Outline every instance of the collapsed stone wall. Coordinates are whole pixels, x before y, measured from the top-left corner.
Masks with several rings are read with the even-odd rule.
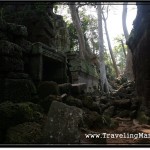
[[[66,23],[64,21],[62,16],[58,15],[53,12],[53,2],[48,2],[44,3],[40,2],[22,2],[18,3],[18,2],[11,4],[11,2],[8,4],[3,6],[5,10],[3,14],[3,18],[8,22],[14,23],[21,24],[26,26],[28,30],[28,35],[27,39],[32,42],[41,42],[47,45],[52,48],[57,49],[55,50],[64,52],[69,51],[70,45],[70,43],[68,31],[66,27]]]
[[[83,120],[86,127],[96,125],[100,127],[114,125],[114,124],[108,116],[106,119],[100,115],[100,107],[98,103],[93,101],[92,97],[87,97],[83,92],[86,86],[85,84],[68,85],[60,85],[58,89],[57,83],[48,81],[42,83],[36,88],[30,73],[30,69],[36,69],[35,65],[33,62],[33,48],[35,48],[36,57],[42,54],[40,48],[45,46],[45,53],[49,56],[50,52],[54,58],[54,54],[61,50],[64,51],[68,51],[68,39],[66,38],[67,34],[65,30],[63,30],[65,26],[61,16],[56,16],[50,15],[52,8],[49,8],[49,15],[43,12],[43,6],[42,9],[35,5],[12,5],[4,6],[4,15],[0,22],[0,143],[10,144],[33,144],[50,143],[54,140],[56,144],[63,142],[59,140],[61,132],[62,136],[61,140],[65,139],[69,143],[79,143],[80,141],[79,123],[78,115],[80,115],[80,106],[84,111]],[[59,35],[63,35],[62,38],[54,38],[55,27],[52,23],[57,23],[56,27]],[[48,136],[43,142],[43,127],[45,132],[49,131]],[[57,131],[57,135],[51,139],[49,135],[55,135],[52,130]],[[81,95],[80,100],[71,96],[71,95]],[[63,56],[59,55],[55,55],[57,59],[65,58]],[[102,120],[105,120],[108,118],[109,125]],[[45,59],[46,64],[51,59]],[[61,122],[65,125],[63,126],[59,123]],[[58,74],[62,75],[59,70]],[[30,19],[28,21],[23,18]],[[29,65],[33,64],[33,68]],[[45,43],[43,45],[39,42]],[[50,61],[49,64],[54,62]],[[49,114],[46,113],[50,110]],[[73,140],[72,137],[76,136]],[[45,68],[49,68],[46,65]],[[58,102],[52,102],[54,101],[60,101]],[[67,138],[70,136],[71,134],[71,138]],[[59,94],[60,90],[62,93]],[[38,50],[37,47],[40,47]],[[58,114],[54,112],[58,112]],[[57,137],[57,139],[53,139]]]
[[[41,47],[45,47],[45,51],[48,58],[50,54],[54,53],[58,59],[62,59],[64,62],[63,67],[65,67],[65,56],[57,54],[56,47],[52,48],[51,43],[55,42],[56,38],[52,39],[50,38],[52,37],[49,31],[55,32],[55,28],[50,27],[52,23],[57,22],[57,19],[51,21],[48,17],[48,15],[46,19],[46,14],[42,12],[40,13],[34,9],[32,10],[33,5],[29,5],[10,4],[3,3],[0,7],[1,11],[0,26],[0,143],[21,143],[35,143],[40,142],[39,138],[41,135],[41,127],[43,124],[43,119],[45,115],[43,111],[43,107],[39,103],[39,95],[37,92],[37,88],[34,83],[32,77],[31,70],[38,69],[34,66],[32,69],[33,59],[33,51],[35,47],[35,43],[39,43]],[[43,50],[36,48],[35,53],[39,50],[39,54],[42,55]],[[62,50],[67,50],[64,44]],[[28,17],[29,21],[23,19]],[[60,43],[62,39],[59,38],[58,40]],[[45,40],[45,45],[41,43],[38,42],[44,42]],[[38,67],[42,68],[41,63]],[[61,17],[59,19],[64,23]],[[50,41],[46,41],[45,39],[50,39]],[[60,23],[56,26],[59,28]],[[37,26],[34,28],[35,22]],[[65,25],[66,24],[62,27],[64,30]],[[43,15],[43,20],[40,21],[42,18]],[[65,73],[63,77],[65,79]],[[20,135],[15,135],[15,133]],[[28,15],[25,13],[29,13]],[[38,15],[40,16],[38,19]],[[36,18],[34,21],[34,17]],[[32,31],[31,26],[33,29]],[[59,43],[56,44],[59,45]]]
[[[136,88],[138,96],[138,98],[141,104],[139,110],[146,113],[146,115],[150,116],[150,100],[149,102],[150,94],[150,51],[149,49],[150,45],[150,5],[142,5],[142,3],[137,3],[137,15],[135,20],[134,21],[134,27],[132,31],[131,32],[129,39],[127,43],[132,52],[133,58],[133,69],[135,78]]]

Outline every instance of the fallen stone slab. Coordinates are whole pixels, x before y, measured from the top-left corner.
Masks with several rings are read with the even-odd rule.
[[[65,84],[60,84],[58,85],[60,94],[65,94],[63,93],[70,94],[71,92],[71,86],[72,88],[71,83],[63,83]]]
[[[49,110],[48,117],[47,122],[46,120],[45,126],[43,130],[43,138],[42,143],[47,144],[71,144],[80,143],[80,131],[79,126],[81,125],[82,115],[82,110],[78,108],[73,106],[69,106],[61,102],[55,101],[53,101]]]
[[[71,93],[71,94],[75,95],[76,94],[81,94],[85,93],[87,88],[87,84],[85,83],[78,83],[76,84],[72,84]]]

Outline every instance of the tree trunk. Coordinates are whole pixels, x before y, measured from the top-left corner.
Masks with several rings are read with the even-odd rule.
[[[127,78],[128,80],[133,81],[134,80],[133,69],[132,54],[130,49],[128,48],[127,47],[127,52],[126,63],[126,67],[124,73],[124,74]],[[129,36],[126,24],[127,10],[127,3],[129,2],[124,2],[123,5],[122,19],[122,23],[124,34],[127,42]]]
[[[127,55],[126,54],[125,48],[124,45],[123,40],[120,40],[123,50],[125,57],[125,59]]]
[[[110,53],[113,64],[115,70],[116,76],[117,77],[119,77],[120,73],[117,66],[116,61],[114,57],[114,54],[113,53],[111,44],[108,32],[106,19],[102,13],[103,17],[104,24],[106,35],[107,40]]]
[[[126,42],[129,36],[126,24],[127,10],[127,6],[128,2],[124,2],[123,5],[122,19],[122,24],[125,37],[126,40]]]
[[[98,37],[99,47],[99,58],[100,68],[100,72],[101,88],[102,92],[108,92],[106,93],[110,92],[110,86],[107,79],[106,74],[106,70],[104,60],[104,47],[103,42],[104,44],[103,39],[103,35],[102,20],[102,10],[101,5],[99,5],[97,6],[98,22],[98,31],[99,39]]]
[[[86,50],[86,46],[83,32],[81,25],[81,23],[78,13],[77,9],[75,4],[70,4],[72,5],[69,5],[70,10],[73,23],[77,32],[79,44],[79,49],[80,57],[83,59],[85,59]]]

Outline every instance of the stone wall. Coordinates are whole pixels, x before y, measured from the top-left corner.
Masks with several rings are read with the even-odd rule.
[[[58,15],[53,12],[53,3],[55,2],[18,2],[11,4],[11,2],[9,2],[9,4],[3,6],[5,10],[4,13],[4,19],[8,22],[14,23],[21,24],[26,26],[28,30],[28,40],[32,42],[40,42],[45,44],[52,48],[56,49],[58,51],[62,51],[64,52],[69,51],[70,47],[69,35],[68,32],[65,21],[64,21],[62,16]]]
[[[127,43],[132,52],[133,58],[133,68],[135,79],[136,84],[136,88],[139,100],[141,104],[140,106],[140,110],[145,112],[149,117],[150,115],[150,99],[149,101],[150,95],[150,49],[149,51],[150,45],[150,5],[141,5],[142,3],[139,5],[137,5],[137,14],[136,18],[134,22],[134,27],[130,35],[129,39]]]
[[[69,51],[70,46],[67,28],[62,16],[53,13],[53,3],[49,2],[18,2],[9,2],[2,5],[3,13],[3,22],[8,22],[6,28],[4,24],[4,31],[0,34],[2,39],[6,38],[5,39],[18,45],[22,48],[22,61],[24,69],[23,72],[29,75],[32,79],[37,85],[40,81],[47,80],[52,80],[58,83],[62,83],[67,82],[66,65],[66,56],[63,54],[67,51]]]
[[[89,92],[93,92],[95,87],[97,90],[99,87],[99,76],[98,71],[96,67],[97,66],[85,60],[79,59],[78,53],[68,53],[67,56],[69,63],[69,69],[71,77],[71,82],[74,83],[86,83],[87,85],[87,90],[85,91]]]

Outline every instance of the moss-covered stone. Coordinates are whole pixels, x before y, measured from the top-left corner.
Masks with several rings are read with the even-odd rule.
[[[84,107],[91,109],[92,108],[93,100],[91,96],[82,96],[81,99]]]
[[[17,36],[23,37],[27,37],[28,34],[27,29],[26,27],[22,25],[18,25],[13,23],[7,23],[7,32],[9,32],[9,33],[14,35]]]
[[[59,89],[57,83],[52,81],[45,81],[41,83],[38,87],[38,94],[40,98],[44,98],[50,95],[58,95],[59,93]]]
[[[114,115],[115,107],[114,106],[110,106],[110,107],[105,110],[104,110],[103,114],[111,117]]]
[[[55,101],[53,101],[50,108],[48,115],[48,119],[44,127],[43,134],[44,132],[43,143],[46,144],[46,143],[53,144],[75,144],[80,143],[80,130],[82,119],[82,110],[78,108],[73,106],[69,106],[63,103]]]
[[[6,139],[5,143],[12,144],[38,144],[40,143],[41,135],[42,137],[41,125],[37,124],[39,123],[31,122],[25,122],[27,123],[20,124],[16,126],[9,128],[6,135]]]
[[[119,108],[120,110],[120,108],[127,109],[129,110],[131,106],[131,100],[129,99],[124,99],[120,100],[114,100],[113,103],[114,106]]]
[[[61,84],[57,85],[59,86],[59,93],[62,94],[67,93],[65,94],[70,94],[71,92],[71,87],[72,87],[70,83],[63,83],[65,84]]]
[[[6,101],[19,102],[23,102],[32,101],[35,95],[37,95],[36,87],[35,86],[31,80],[25,79],[6,79],[4,80],[0,80],[1,86],[0,88],[1,92],[0,91],[1,95],[0,100],[1,102]]]
[[[95,66],[91,64],[85,60],[78,59],[74,58],[76,59],[72,59],[70,62],[71,67],[70,70],[73,71],[79,71],[80,70],[85,73],[95,77],[98,78],[98,73]],[[78,57],[77,55],[76,57]]]
[[[3,130],[7,129],[8,127],[16,125],[20,123],[22,123],[28,121],[38,121],[36,122],[40,121],[40,120],[42,116],[42,112],[41,108],[42,109],[39,105],[31,103],[32,102],[26,103],[13,103],[9,101],[7,101],[0,104],[0,129]],[[41,115],[37,115],[37,113],[39,114]]]
[[[7,56],[11,56],[17,58],[22,58],[22,48],[15,44],[11,42],[3,40],[0,40],[0,55],[3,56],[1,55]]]
[[[137,114],[137,120],[138,120],[140,124],[149,124],[150,122],[150,118],[146,115],[144,111],[139,111]]]
[[[55,101],[61,101],[61,97],[56,95],[50,95],[45,98],[40,100],[39,104],[43,107],[45,113],[48,113],[50,107],[52,102]]]
[[[122,118],[131,116],[130,115],[130,110],[120,110],[122,111],[118,111],[117,117],[118,116]]]
[[[85,83],[78,83],[76,84],[72,84],[71,91],[72,96],[73,95],[77,95],[84,94],[86,90],[87,86],[87,84]]]
[[[109,128],[114,127],[114,123],[115,125],[114,121],[112,121],[110,117],[105,115],[101,115],[94,111],[91,111],[87,109],[84,109],[83,118],[84,125],[85,127],[93,129],[93,128],[97,129],[95,128]]]
[[[82,106],[82,101],[79,99],[75,98],[71,96],[69,96],[64,100],[63,101],[63,102],[71,106],[74,106],[82,108],[83,104]]]
[[[93,102],[91,108],[92,111],[95,111],[99,113],[100,115],[102,112],[102,110],[99,104],[99,102]]]

